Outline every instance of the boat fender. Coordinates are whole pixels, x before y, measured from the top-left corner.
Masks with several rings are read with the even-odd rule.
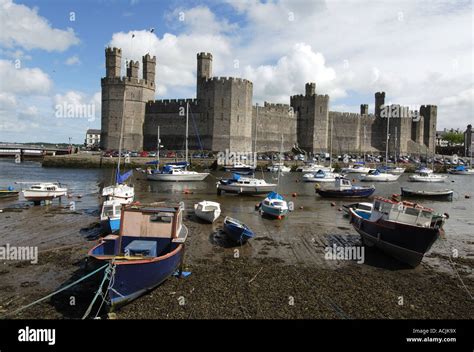
[[[321,187],[319,183],[316,183],[315,185],[315,189],[320,189],[320,187]]]
[[[259,210],[261,206],[261,203],[256,203],[255,206],[255,210]]]

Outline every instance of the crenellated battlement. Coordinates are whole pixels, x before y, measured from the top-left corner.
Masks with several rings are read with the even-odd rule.
[[[162,99],[150,101],[146,104],[151,105],[170,105],[172,104],[177,105],[184,105],[188,103],[194,105],[198,105],[198,100],[193,98],[188,98],[190,99]]]
[[[122,53],[122,49],[114,47],[107,47],[106,50],[106,54],[110,54],[121,55]]]
[[[213,57],[211,53],[201,52],[197,54],[197,58],[200,59],[208,59],[212,60]]]
[[[151,89],[155,89],[153,81],[148,81],[148,80],[131,77],[123,76],[121,77],[105,77],[101,78],[101,84],[103,85],[124,84],[129,84],[142,87]]]
[[[288,104],[274,103],[270,103],[265,101],[263,106],[258,106],[260,110],[266,111],[279,112],[287,114],[290,110],[290,105]],[[253,109],[255,109],[258,107],[255,105],[254,104]]]
[[[210,82],[214,83],[227,84],[233,84],[231,83],[242,84],[252,85],[254,84],[250,81],[246,79],[234,77],[212,77],[210,78],[205,80],[206,83]]]

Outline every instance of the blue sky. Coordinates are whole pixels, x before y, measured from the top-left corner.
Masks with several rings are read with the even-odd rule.
[[[472,2],[384,1],[300,1],[278,0],[261,2],[257,0],[199,1],[90,1],[22,1],[0,0],[0,141],[42,141],[65,142],[72,136],[74,143],[82,143],[86,128],[100,128],[100,79],[104,74],[104,47],[110,45],[122,47],[125,58],[139,60],[148,50],[158,58],[156,99],[195,97],[195,53],[202,51],[214,53],[214,75],[246,77],[254,82],[254,103],[263,101],[289,103],[289,95],[303,93],[305,82],[316,81],[318,94],[330,94],[330,110],[358,112],[360,103],[368,103],[372,112],[375,91],[385,91],[388,103],[399,103],[415,109],[422,104],[438,104],[438,129],[445,127],[463,128],[472,121],[474,107],[472,32]],[[95,107],[94,117],[67,118],[56,116],[57,106],[63,103],[74,104],[89,104]],[[70,20],[70,12],[74,12],[75,20]],[[155,33],[147,32],[153,26]]]

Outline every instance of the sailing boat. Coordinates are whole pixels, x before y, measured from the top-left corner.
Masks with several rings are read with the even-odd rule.
[[[262,216],[266,215],[274,217],[280,219],[286,215],[287,215],[290,210],[289,203],[284,199],[282,195],[272,191],[267,196],[260,204],[260,211]],[[283,151],[283,134],[281,138],[280,157],[280,162],[281,162]],[[282,171],[280,168],[278,171],[278,177],[277,188],[279,184],[280,176]]]
[[[186,130],[185,153],[185,162],[175,163],[171,163],[165,164],[161,170],[158,167],[159,160],[158,158],[156,170],[151,171],[147,176],[147,180],[158,181],[201,181],[205,179],[210,173],[196,172],[187,170],[187,166],[189,166],[188,157],[188,139],[189,131],[188,133],[189,125],[189,104],[187,101],[186,108]],[[158,134],[158,153],[157,153],[159,159],[160,138]]]
[[[122,112],[121,131],[119,145],[119,151],[116,174],[115,177],[115,184],[110,186],[104,187],[102,191],[102,197],[106,198],[103,203],[100,217],[101,227],[107,233],[112,233],[118,231],[120,225],[121,209],[122,205],[132,203],[134,199],[134,187],[124,183],[133,173],[133,169],[123,174],[120,173],[120,167],[122,150],[124,123],[124,116],[125,106]],[[124,91],[124,102],[126,101],[125,90]]]

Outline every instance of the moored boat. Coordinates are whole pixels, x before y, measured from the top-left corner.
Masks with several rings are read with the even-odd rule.
[[[18,197],[19,193],[19,191],[15,191],[13,187],[10,186],[6,189],[0,189],[0,200],[5,199],[15,198]]]
[[[177,205],[164,204],[157,206],[152,204],[146,206],[126,205],[122,207],[121,226],[119,235],[108,235],[89,251],[89,256],[100,262],[109,262],[113,267],[113,276],[106,294],[112,306],[124,304],[155,288],[180,268],[184,253],[184,243],[187,237],[188,231],[182,221],[184,206],[181,202]]]
[[[133,186],[121,183],[117,183],[103,188],[102,192],[102,196],[107,200],[115,200],[123,204],[129,204],[133,202],[134,198],[134,188]]]
[[[36,205],[43,201],[52,201],[53,199],[60,198],[67,195],[67,188],[63,187],[58,183],[40,183],[36,184],[32,184],[28,189],[22,191],[25,199],[29,201],[33,201]]]
[[[420,198],[435,199],[452,201],[454,192],[455,191],[447,189],[441,190],[415,190],[401,187],[401,197]]]
[[[272,172],[290,172],[291,170],[291,168],[287,166],[282,163],[273,163],[273,164],[267,167],[267,171]]]
[[[431,173],[421,172],[420,173],[413,175],[409,175],[409,180],[412,182],[443,182],[448,178],[446,177],[448,176]]]
[[[357,203],[345,204],[342,207],[345,216],[350,216],[350,209],[353,209],[356,213],[365,218],[370,218],[370,215],[373,209],[373,203],[365,202],[361,202]]]
[[[228,165],[224,166],[225,170],[226,171],[231,172],[237,174],[246,175],[253,174],[255,171],[255,167],[250,165],[248,165],[238,161],[237,161],[232,164],[233,165]]]
[[[224,220],[223,228],[225,232],[231,240],[237,243],[243,244],[247,242],[250,238],[256,237],[254,233],[249,227],[238,220],[227,216]]]
[[[362,164],[354,164],[353,166],[344,168],[341,169],[341,173],[345,174],[354,173],[359,173],[364,174],[368,173],[371,169],[367,167],[366,167]]]
[[[100,218],[100,222],[101,226],[103,232],[109,234],[119,231],[120,227],[121,208],[123,203],[119,200],[115,199],[110,199],[112,200],[107,200],[103,202]]]
[[[204,200],[194,205],[195,213],[197,217],[205,221],[212,223],[220,216],[221,212],[220,204],[216,202],[208,201]]]
[[[158,181],[194,181],[202,181],[210,174],[205,172],[199,172],[187,170],[180,166],[175,166],[172,164],[168,164],[163,166],[161,170],[158,169],[150,171],[147,175],[147,180]]]
[[[267,183],[264,179],[260,179],[252,177],[244,177],[234,173],[232,178],[219,180],[217,184],[217,191],[219,195],[223,192],[238,194],[243,194],[252,195],[268,193],[274,190],[278,186],[275,184]]]
[[[367,246],[375,246],[400,261],[414,267],[420,264],[424,255],[438,238],[443,231],[442,228],[447,217],[446,216],[435,213],[433,209],[427,208],[417,204],[406,202],[397,202],[378,197],[374,201],[373,209],[368,219],[350,208],[350,221],[356,231],[360,234],[363,244]]]
[[[448,171],[450,174],[461,175],[474,175],[474,169],[470,168],[465,167],[467,166],[461,165],[459,165],[455,167],[448,170]]]
[[[344,176],[342,174],[336,173],[328,172],[321,169],[314,173],[310,173],[303,175],[303,181],[306,182],[335,182],[336,178],[339,178]]]
[[[351,181],[344,178],[336,178],[334,187],[326,188],[322,188],[316,185],[315,189],[316,193],[323,197],[333,197],[356,198],[370,197],[375,191],[375,186],[358,186],[352,185]]]
[[[287,215],[290,210],[289,204],[283,197],[283,196],[275,192],[270,192],[264,200],[260,204],[260,208],[261,214],[277,218],[281,218]]]
[[[360,176],[361,181],[371,182],[390,182],[398,180],[400,176],[400,174],[394,174],[382,172],[377,169],[375,170],[370,170],[368,174],[362,175]]]

